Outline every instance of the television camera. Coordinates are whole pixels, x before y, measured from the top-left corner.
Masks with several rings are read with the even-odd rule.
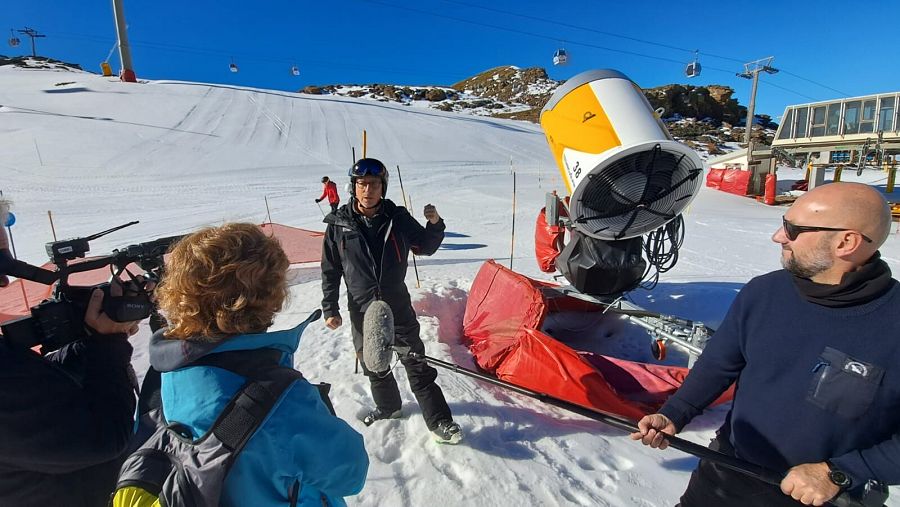
[[[53,271],[8,258],[0,261],[0,275],[5,274],[47,285],[56,284],[51,297],[30,308],[31,315],[0,323],[3,341],[18,347],[31,348],[41,345],[41,353],[45,355],[69,343],[87,336],[84,319],[90,296],[95,289],[104,290],[103,311],[113,321],[122,322],[142,320],[154,312],[155,306],[146,287],[148,282],[159,282],[164,265],[163,256],[181,236],[166,237],[113,250],[111,254],[75,262],[79,258],[83,259],[90,250],[90,241],[139,222],[135,221],[89,236],[47,243],[46,248],[50,260],[57,268]],[[68,277],[75,273],[90,271],[106,266],[110,266],[110,281],[91,286],[71,286]],[[133,263],[144,269],[145,275],[135,275],[127,267]],[[113,283],[122,285],[124,295],[116,295],[110,290]],[[128,275],[126,281],[119,277],[124,274]]]

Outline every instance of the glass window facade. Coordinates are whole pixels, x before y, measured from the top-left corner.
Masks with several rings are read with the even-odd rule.
[[[880,101],[878,123],[877,129],[887,132],[895,130],[894,123],[895,97],[882,97]]]
[[[809,108],[804,106],[796,109],[796,120],[793,138],[807,137],[808,119],[808,114]]]
[[[862,109],[859,127],[859,133],[870,133],[874,132],[876,101],[875,99],[870,99],[868,100],[864,100],[862,104]]]
[[[845,106],[843,135],[850,135],[859,133],[860,108],[861,103],[859,100],[847,102]],[[829,126],[830,124],[830,118],[829,116]]]
[[[825,135],[825,130],[826,110],[825,106],[817,106],[812,108],[812,116],[810,136],[812,137],[816,137]]]
[[[841,103],[839,102],[828,104],[826,124],[826,135],[838,135],[840,131]]]
[[[793,109],[787,109],[781,124],[780,129],[778,133],[778,139],[787,139],[791,137],[791,130],[793,113]]]
[[[847,141],[856,141],[855,135],[860,141],[879,133],[889,134],[893,137],[900,133],[900,93],[894,93],[833,101],[835,102],[792,106],[786,107],[779,127],[776,133],[776,139],[781,144],[792,139],[802,143],[803,138],[811,142],[815,138],[837,136],[851,136]],[[844,155],[834,155],[840,158]]]

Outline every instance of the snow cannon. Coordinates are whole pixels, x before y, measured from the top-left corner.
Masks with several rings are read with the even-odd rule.
[[[553,242],[539,246],[540,226],[536,234],[536,251],[540,265],[553,264],[579,292],[594,296],[618,296],[637,287],[644,280],[655,284],[656,277],[673,266],[683,229],[680,215],[701,189],[703,169],[702,161],[694,151],[673,139],[638,86],[623,74],[614,70],[593,70],[576,75],[557,89],[541,112],[540,122],[569,194],[567,216],[561,219],[554,204],[548,201],[546,227],[565,225],[570,241],[560,250]],[[673,246],[668,252],[660,249],[663,240],[669,240]],[[645,245],[642,237],[646,235],[654,237]]]
[[[702,183],[702,161],[694,151],[673,139],[638,86],[621,72],[609,69],[589,71],[574,76],[557,89],[541,112],[540,122],[571,198],[569,213],[575,228],[587,236],[603,240],[619,240],[637,237],[655,230],[678,216],[698,193]]]

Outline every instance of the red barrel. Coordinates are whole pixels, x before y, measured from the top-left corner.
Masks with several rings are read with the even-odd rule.
[[[776,198],[775,200],[776,193],[776,188],[777,178],[775,173],[771,173],[766,175],[765,182],[765,187],[764,200],[765,204],[770,205],[776,205]]]

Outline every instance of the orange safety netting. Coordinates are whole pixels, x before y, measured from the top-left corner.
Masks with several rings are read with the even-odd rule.
[[[321,256],[324,233],[313,231],[272,223],[265,223],[260,226],[264,232],[277,238],[288,257],[289,261],[294,264],[313,262],[320,262]]]

